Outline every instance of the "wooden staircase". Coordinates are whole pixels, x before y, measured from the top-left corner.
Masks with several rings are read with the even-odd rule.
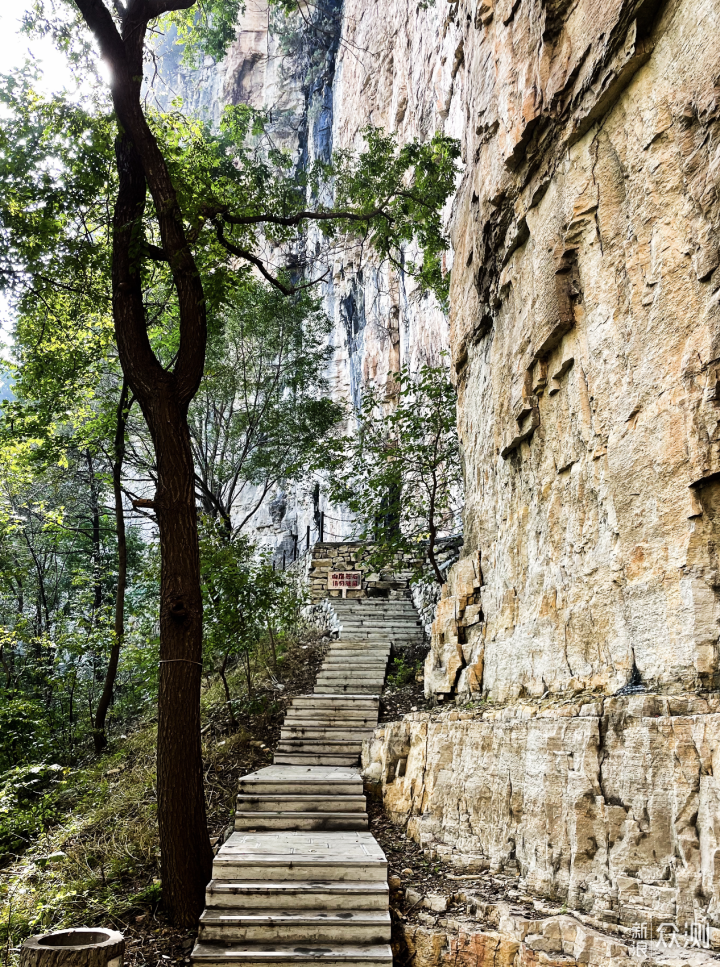
[[[272,964],[278,967],[333,965],[340,967],[392,967],[386,858],[368,828],[359,762],[363,739],[371,734],[378,721],[379,702],[392,642],[403,646],[423,639],[420,624],[411,603],[355,599],[332,601],[342,621],[341,637],[333,642],[321,668],[313,694],[294,698],[285,719],[273,765],[241,778],[234,832],[217,853],[192,961],[206,967]]]

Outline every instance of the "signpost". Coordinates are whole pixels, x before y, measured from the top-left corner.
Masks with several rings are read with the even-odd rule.
[[[357,590],[361,588],[362,571],[352,571],[348,572],[328,572],[328,589],[333,590],[341,590],[344,599],[348,589],[353,589]]]

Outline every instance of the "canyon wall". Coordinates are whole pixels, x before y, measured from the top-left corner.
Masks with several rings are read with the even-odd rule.
[[[462,142],[462,172],[447,223],[452,236],[450,321],[404,277],[338,255],[324,299],[335,323],[332,379],[337,396],[356,400],[365,379],[382,382],[399,363],[431,359],[449,345],[457,384],[466,487],[465,546],[438,607],[425,674],[428,697],[470,705],[442,713],[416,713],[381,729],[363,754],[368,778],[380,784],[387,808],[428,850],[453,856],[458,864],[516,868],[529,889],[622,928],[644,918],[701,919],[720,925],[720,805],[715,785],[718,727],[720,587],[720,268],[718,183],[720,178],[720,0],[412,0],[347,0],[336,15],[337,39],[319,79],[283,84],[266,6],[258,8],[261,28],[241,32],[224,82],[230,98],[296,97],[303,120],[287,133],[301,158],[334,147],[357,147],[369,122],[397,132],[400,142],[441,130]]]
[[[427,695],[471,703],[465,711],[414,715],[380,730],[363,757],[368,778],[381,784],[386,807],[433,854],[453,856],[459,864],[518,868],[526,889],[628,930],[637,920],[718,923],[716,750],[720,584],[718,568],[720,295],[719,210],[720,6],[717,0],[550,2],[471,0],[427,5],[347,1],[347,36],[357,48],[376,51],[375,68],[366,76],[348,49],[339,51],[335,127],[339,143],[351,143],[366,120],[396,128],[404,138],[442,128],[462,141],[464,169],[452,213],[451,343],[466,480],[465,549],[439,604],[426,671]]]
[[[718,219],[719,4],[713,0],[662,3],[618,2],[566,4],[481,4],[465,25],[466,103],[474,120],[466,130],[467,172],[456,201],[454,224],[455,266],[452,278],[452,347],[460,395],[459,426],[467,464],[466,546],[483,554],[482,624],[465,635],[463,661],[474,671],[457,681],[461,692],[479,688],[497,699],[590,687],[612,692],[632,680],[668,689],[715,689],[718,684],[718,421],[719,293]],[[446,662],[445,643],[437,642],[432,664],[438,669]]]
[[[162,67],[153,93],[165,108],[180,94],[187,110],[218,122],[224,106],[243,102],[267,112],[269,131],[275,144],[289,152],[298,165],[329,159],[333,147],[363,148],[362,130],[368,123],[396,129],[385,106],[381,117],[376,110],[376,99],[385,97],[376,84],[378,58],[392,57],[387,22],[377,36],[379,9],[343,7],[342,0],[321,0],[311,8],[310,20],[319,26],[309,30],[303,16],[286,17],[266,0],[247,0],[239,23],[237,37],[222,63],[207,62],[199,71],[184,67],[172,32],[160,46]],[[449,346],[449,320],[432,295],[421,295],[411,278],[401,270],[381,265],[354,246],[330,252],[328,280],[317,287],[333,326],[329,339],[333,352],[327,375],[333,398],[358,405],[367,382],[385,387],[391,374],[404,365],[436,364]],[[322,490],[312,481],[302,486],[280,484],[253,516],[248,531],[275,551],[276,560],[291,560],[296,543],[304,552],[307,526],[311,526],[311,541],[320,540],[320,513],[324,513],[324,541],[346,540],[353,532],[352,522],[342,508],[330,507]],[[423,13],[425,55],[433,56],[437,32],[446,12],[440,7]],[[430,118],[427,123],[413,123],[399,132],[399,138],[431,135],[443,122]],[[235,512],[241,520],[258,499],[255,492],[247,492]],[[395,29],[414,7],[399,11],[389,4]],[[310,227],[305,247],[311,256],[319,239]],[[417,254],[411,245],[403,254],[410,260]],[[325,263],[315,274],[325,275]]]

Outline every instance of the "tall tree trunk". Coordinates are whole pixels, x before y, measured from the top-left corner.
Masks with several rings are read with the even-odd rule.
[[[437,538],[437,527],[435,519],[435,510],[437,494],[437,480],[435,472],[433,475],[433,485],[431,489],[430,499],[428,513],[428,530],[429,534],[428,553],[428,558],[432,567],[436,581],[442,587],[445,582],[436,557],[435,550],[435,546]]]
[[[106,717],[114,696],[114,690],[120,654],[124,638],[124,625],[125,599],[127,583],[127,548],[126,531],[122,489],[122,472],[125,453],[125,434],[128,412],[128,383],[124,378],[117,410],[116,427],[114,446],[114,459],[112,463],[113,484],[118,552],[118,573],[115,606],[114,637],[103,689],[96,712],[94,727],[94,742],[96,754],[100,754],[107,745],[106,728]]]
[[[211,876],[212,856],[207,829],[200,729],[200,698],[202,663],[202,602],[193,461],[186,415],[178,405],[170,386],[157,406],[153,406],[149,422],[155,445],[158,467],[158,484],[155,499],[161,549],[160,676],[158,707],[158,810],[164,900],[169,900],[175,923],[193,924],[204,905],[205,887]]]
[[[197,520],[194,487],[195,476],[187,417],[190,395],[181,394],[177,375],[162,368],[150,353],[142,299],[140,263],[137,253],[146,189],[144,171],[137,151],[127,135],[121,135],[117,143],[119,186],[115,217],[113,274],[114,314],[121,365],[141,408],[153,440],[157,467],[157,488],[152,505],[157,517],[161,554],[160,623],[160,660],[157,749],[158,813],[164,903],[176,925],[194,926],[204,906],[205,887],[211,877],[212,855],[206,819],[200,727],[200,694],[202,663],[202,606]]]
[[[156,0],[134,0],[126,5],[114,4],[122,25],[120,33],[109,9],[99,0],[74,0],[94,34],[111,71],[111,91],[120,131],[116,143],[118,190],[114,212],[112,277],[114,326],[123,373],[140,406],[153,439],[157,465],[157,490],[153,503],[158,523],[161,552],[160,629],[160,667],[158,705],[158,813],[164,902],[176,926],[194,926],[203,908],[205,887],[211,876],[212,854],[206,820],[200,730],[200,691],[202,664],[202,606],[193,462],[187,414],[203,375],[207,337],[206,302],[200,275],[186,237],[183,217],[165,160],[142,109],[143,56],[148,21],[169,9],[189,8],[194,0],[173,0],[167,6]],[[150,345],[142,284],[142,266],[147,251],[143,225],[148,187],[152,194],[162,249],[173,276],[179,316],[179,344],[173,371],[165,369]]]
[[[238,727],[238,724],[233,711],[231,695],[226,675],[226,670],[229,657],[229,651],[224,656],[222,664],[219,670],[219,674],[222,681],[225,693],[226,701],[230,719],[231,728],[236,731]]]

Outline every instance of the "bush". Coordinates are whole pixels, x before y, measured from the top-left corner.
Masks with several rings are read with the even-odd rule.
[[[57,813],[56,794],[63,778],[63,768],[55,764],[40,764],[29,766],[16,767],[0,775],[0,858],[24,851],[34,838],[56,819]]]

